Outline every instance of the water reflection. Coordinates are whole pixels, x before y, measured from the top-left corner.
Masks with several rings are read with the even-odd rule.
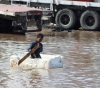
[[[38,33],[29,33],[25,36],[17,35],[4,34],[0,34],[0,88],[99,88],[100,86],[100,42],[100,34],[99,32],[87,31],[76,31],[72,32],[67,32],[53,33],[49,33],[49,36],[46,35],[43,40],[44,50],[42,53],[47,54],[60,54],[64,56],[64,68],[52,69],[47,70],[45,69],[35,69],[25,70],[17,68],[11,68],[9,65],[9,57],[13,54],[21,55],[25,52],[26,52],[29,46],[30,42],[31,42],[35,39],[35,35]]]

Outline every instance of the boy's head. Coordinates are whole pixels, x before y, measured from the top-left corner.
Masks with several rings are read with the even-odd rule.
[[[40,34],[37,34],[37,41],[40,42],[43,40],[44,35],[42,33],[38,33]]]

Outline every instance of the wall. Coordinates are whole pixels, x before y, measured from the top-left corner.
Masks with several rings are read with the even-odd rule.
[[[9,0],[0,0],[0,4],[10,4]]]

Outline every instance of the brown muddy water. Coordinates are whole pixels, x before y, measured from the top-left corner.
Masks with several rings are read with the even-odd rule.
[[[46,34],[47,33],[45,32],[46,36],[45,36],[43,41],[44,49],[43,54],[59,54],[64,56],[64,68],[51,69],[45,70],[47,69],[35,69],[25,70],[18,68],[11,68],[9,64],[9,59],[12,54],[15,54],[20,55],[27,51],[28,48],[30,44],[35,38],[35,35],[38,33],[27,33],[26,36],[19,35],[5,34],[0,34],[0,88],[100,88],[100,32],[88,31],[74,31],[72,32],[55,32]]]

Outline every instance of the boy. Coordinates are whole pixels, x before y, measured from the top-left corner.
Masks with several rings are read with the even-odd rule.
[[[31,43],[29,49],[28,47],[28,51],[29,51],[37,45],[38,45],[38,49],[33,53],[31,55],[32,58],[41,58],[40,53],[41,52],[43,51],[43,46],[41,42],[43,39],[44,35],[42,33],[38,33],[40,34],[37,34],[36,40]]]

